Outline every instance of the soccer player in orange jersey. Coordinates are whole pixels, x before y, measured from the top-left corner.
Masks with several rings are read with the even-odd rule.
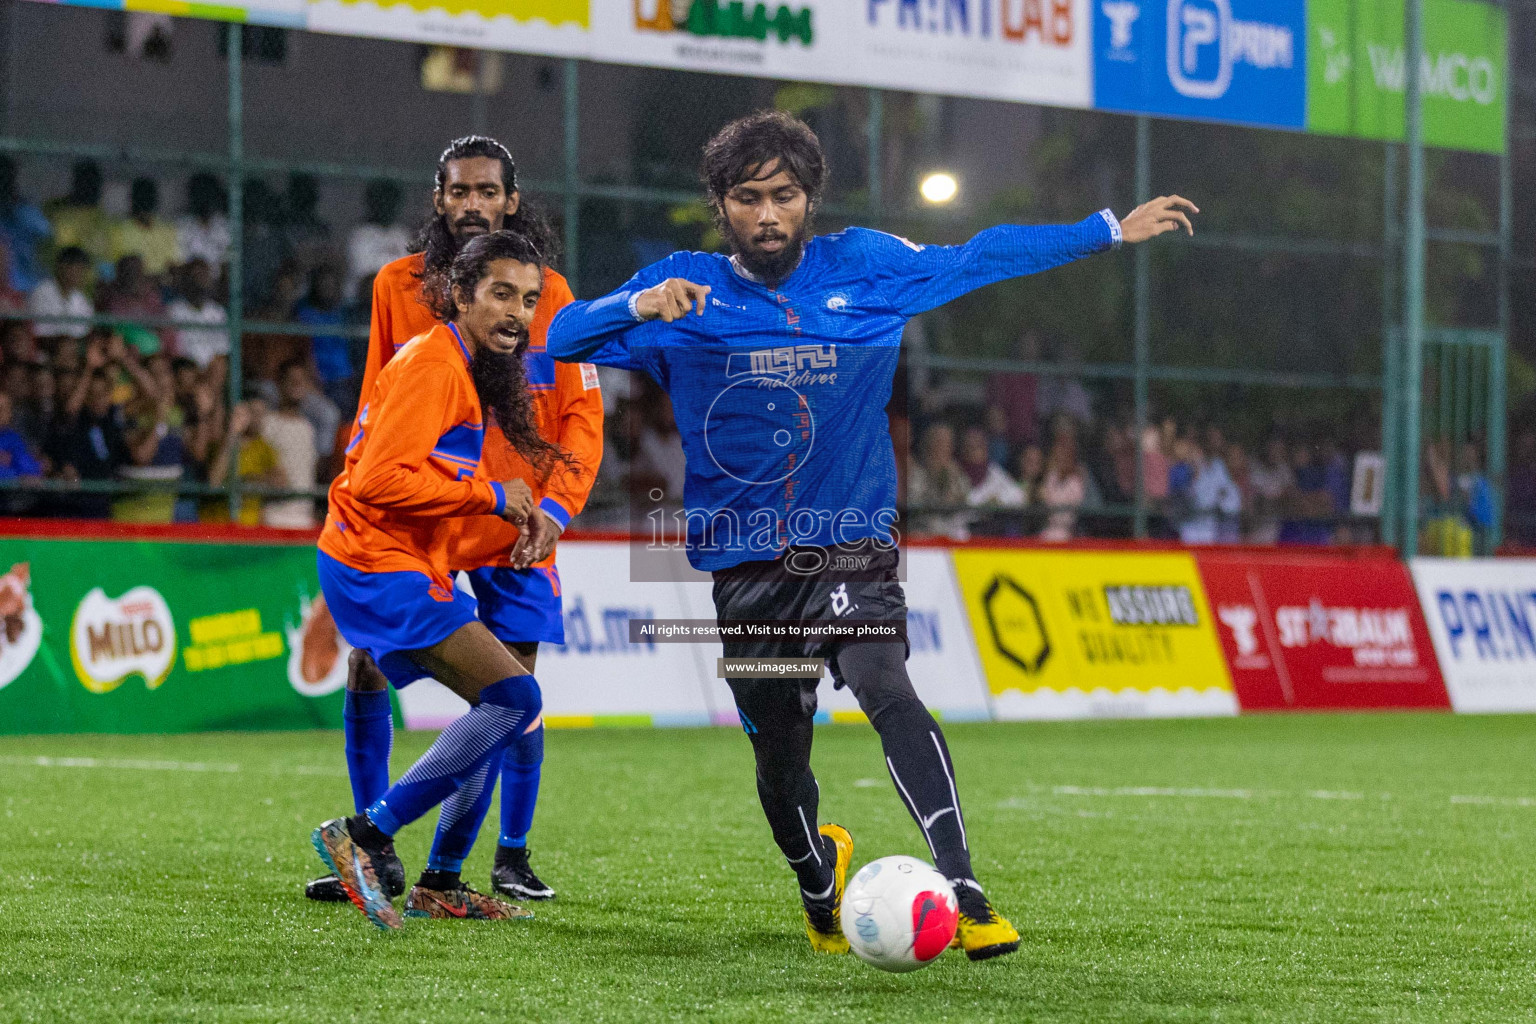
[[[584,506],[602,457],[603,411],[595,370],[590,365],[556,364],[545,351],[545,332],[554,315],[574,298],[563,277],[547,266],[524,360],[531,398],[531,423],[537,433],[572,456],[540,472],[501,439],[501,424],[488,421],[481,473],[495,479],[523,479],[534,489],[536,511],[528,543],[511,556],[521,531],[487,516],[469,518],[452,526],[451,568],[468,572],[483,623],[533,671],[539,642],[564,642],[559,580],[554,561],[554,541]],[[423,287],[444,276],[466,241],[505,228],[531,239],[547,259],[557,245],[549,225],[521,199],[511,154],[495,140],[473,135],[453,141],[437,162],[434,213],[416,242],[416,253],[388,264],[375,277],[369,345],[359,406],[369,404],[378,376],[402,345],[438,323]],[[555,895],[529,867],[526,839],[536,804],[543,753],[543,722],[534,720],[506,752],[499,770],[502,784],[501,829],[492,881],[494,890],[513,898],[538,899]],[[392,728],[385,678],[364,652],[356,651],[349,665],[345,719],[347,759],[357,810],[368,807],[387,787]],[[309,883],[305,894],[322,901],[347,898],[339,882],[328,876]],[[403,886],[403,877],[386,881]]]
[[[475,601],[454,586],[450,573],[454,519],[495,517],[524,527],[513,555],[520,558],[543,534],[529,483],[479,475],[487,419],[496,416],[506,439],[530,465],[543,469],[571,457],[538,434],[531,421],[531,403],[523,358],[543,283],[540,252],[525,238],[507,231],[472,239],[458,254],[441,286],[441,324],[409,342],[379,375],[347,447],[345,470],[332,485],[317,558],[321,586],[335,625],[354,648],[366,652],[390,682],[399,687],[431,674],[472,705],[393,786],[352,817],[331,819],[314,830],[311,841],[350,899],[382,929],[401,926],[383,877],[404,872],[393,850],[394,834],[437,804],[443,808],[427,869],[405,902],[407,916],[503,920],[529,913],[465,887],[458,872],[488,808],[492,774],[508,749],[541,716],[541,693],[530,670],[476,616]]]

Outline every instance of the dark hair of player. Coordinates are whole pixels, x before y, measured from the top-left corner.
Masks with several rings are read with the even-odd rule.
[[[808,218],[820,202],[826,178],[826,162],[818,136],[802,121],[782,111],[761,111],[733,121],[718,131],[704,147],[701,174],[711,208],[717,218],[722,218],[725,195],[741,182],[765,180],[782,170],[788,173],[807,194],[809,205]]]
[[[470,372],[483,409],[494,418],[514,450],[546,477],[556,459],[572,466],[575,460],[568,452],[539,435],[533,412],[533,401],[523,357],[528,343],[527,336],[515,352],[499,353],[482,348],[471,361]],[[545,268],[547,260],[532,240],[508,229],[472,237],[457,254],[446,273],[430,280],[441,282],[427,291],[435,314],[444,323],[456,318],[460,309],[453,296],[455,286],[473,303],[477,287],[486,276],[493,261],[510,260]]]
[[[448,163],[463,159],[487,158],[501,161],[503,187],[508,195],[518,191],[516,166],[508,150],[495,139],[479,135],[470,135],[452,141],[439,157],[435,174],[435,189],[440,190],[446,185]],[[434,213],[423,225],[408,251],[424,254],[423,280],[447,273],[458,251],[458,243],[449,228],[446,217]],[[543,213],[523,196],[516,212],[504,220],[503,229],[520,234],[531,240],[547,261],[553,261],[559,254],[558,236]],[[428,292],[435,290],[429,285]]]

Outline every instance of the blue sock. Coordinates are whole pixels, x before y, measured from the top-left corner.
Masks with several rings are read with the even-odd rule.
[[[531,826],[538,795],[544,749],[544,728],[542,723],[531,732],[521,734],[506,748],[501,765],[501,830],[499,844],[505,847],[519,848],[526,846],[526,836]]]
[[[393,737],[393,724],[388,691],[349,691],[345,693],[344,716],[345,751],[349,777],[354,797],[355,810],[360,813],[381,797],[389,787],[389,762]]]
[[[427,869],[458,873],[472,848],[488,812],[494,787],[493,761],[486,761],[476,773],[442,803],[438,825],[427,863]]]
[[[518,675],[501,680],[481,690],[479,703],[445,730],[422,757],[387,792],[367,809],[368,818],[384,833],[391,836],[454,793],[480,772],[483,766],[495,763],[523,726],[541,713],[542,703],[538,686],[531,675]]]

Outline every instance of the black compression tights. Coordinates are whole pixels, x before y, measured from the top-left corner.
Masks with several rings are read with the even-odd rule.
[[[838,671],[880,736],[887,768],[902,800],[923,834],[937,867],[947,878],[973,880],[968,844],[950,756],[941,729],[916,694],[908,677],[901,644],[843,644],[834,655]],[[810,766],[815,704],[814,690],[805,690],[788,680],[751,680],[732,685],[756,757],[758,792],[776,842],[799,876],[801,887],[812,896],[830,890],[833,875],[830,852],[817,835],[818,788]]]

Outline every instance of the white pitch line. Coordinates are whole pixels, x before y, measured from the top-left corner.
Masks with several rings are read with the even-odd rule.
[[[1055,795],[1075,796],[1122,797],[1148,796],[1238,799],[1251,799],[1255,793],[1251,790],[1238,789],[1181,788],[1161,787],[1126,787],[1110,788],[1067,786],[1054,786],[1051,791]]]
[[[0,763],[31,767],[161,771],[205,773],[209,772],[232,773],[241,771],[241,765],[232,763],[190,762],[168,760],[99,758],[87,757],[55,757],[41,756],[27,757],[9,756],[0,758]]]
[[[1536,798],[1526,797],[1507,797],[1454,795],[1449,798],[1451,804],[1464,805],[1531,807],[1536,807]]]

